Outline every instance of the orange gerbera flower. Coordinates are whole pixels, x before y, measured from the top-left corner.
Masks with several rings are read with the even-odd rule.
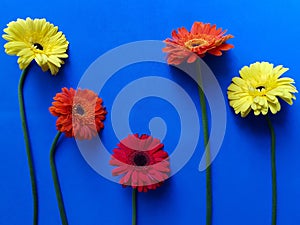
[[[90,139],[98,134],[101,129],[103,129],[104,125],[102,121],[105,119],[106,111],[102,104],[102,99],[98,97],[98,95],[92,91],[87,89],[83,90],[79,88],[77,91],[72,88],[68,89],[66,88],[62,88],[62,92],[57,94],[53,99],[55,100],[49,110],[51,114],[58,117],[56,124],[57,129],[62,132],[68,137],[74,137],[80,140],[86,139]]]
[[[206,53],[209,53],[216,56],[221,56],[223,51],[229,50],[235,46],[231,44],[224,43],[229,39],[234,37],[231,35],[224,35],[227,31],[223,31],[222,28],[217,29],[216,25],[212,25],[208,23],[205,24],[201,22],[195,22],[192,27],[190,32],[184,27],[178,28],[178,32],[175,30],[172,31],[172,39],[169,38],[164,41],[167,45],[163,50],[164,52],[168,53],[167,60],[168,60],[168,64],[177,65],[181,64],[183,61],[187,61],[189,63],[193,63],[197,58],[197,56],[204,57]]]

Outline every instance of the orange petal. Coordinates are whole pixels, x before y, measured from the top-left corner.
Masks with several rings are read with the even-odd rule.
[[[217,49],[211,49],[213,50],[209,50],[208,52],[213,55],[217,56],[221,56],[222,54],[223,53],[219,50]]]
[[[222,44],[222,45],[218,47],[218,49],[224,51],[234,48],[234,45],[225,43],[226,44]]]

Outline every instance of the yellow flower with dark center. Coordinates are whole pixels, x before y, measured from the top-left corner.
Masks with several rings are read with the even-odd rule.
[[[4,30],[5,34],[2,35],[3,38],[8,41],[4,46],[5,48],[5,52],[10,55],[18,55],[18,62],[20,69],[24,70],[31,62],[33,58],[42,69],[44,71],[50,70],[53,75],[57,74],[62,64],[64,64],[63,58],[64,59],[68,57],[66,53],[69,43],[66,39],[65,35],[60,31],[58,31],[58,27],[48,22],[44,19],[36,19],[26,18],[26,20],[22,19],[18,19],[15,21],[10,22]]]
[[[294,104],[292,100],[296,98],[294,94],[298,92],[293,84],[294,84],[294,80],[287,77],[281,77],[282,74],[289,70],[280,65],[274,68],[273,64],[266,62],[257,62],[249,66],[244,66],[240,71],[240,77],[234,77],[229,87],[227,92],[230,105],[233,107],[236,114],[241,113],[242,118],[243,117],[247,116],[252,109],[256,116],[261,114],[266,115],[270,109],[271,113],[275,114],[282,108],[278,99],[279,97],[290,105]]]

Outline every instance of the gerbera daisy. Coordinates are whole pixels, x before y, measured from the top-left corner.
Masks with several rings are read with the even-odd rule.
[[[20,113],[27,157],[30,175],[33,198],[33,205],[34,209],[33,222],[34,225],[38,224],[38,196],[33,158],[32,155],[28,130],[25,112],[25,108],[23,92],[24,83],[28,72],[27,68],[34,58],[43,71],[50,69],[52,74],[56,74],[63,63],[62,59],[67,58],[66,51],[69,43],[67,42],[65,37],[62,32],[58,32],[58,28],[48,22],[44,19],[33,19],[28,18],[25,20],[21,19],[17,19],[17,21],[10,22],[4,30],[5,34],[1,36],[9,42],[4,45],[5,49],[5,52],[10,55],[15,55],[19,56],[18,61],[20,69],[22,69],[22,73],[20,77],[18,88],[18,94]]]
[[[293,104],[293,99],[296,99],[294,93],[298,93],[294,84],[294,80],[287,77],[281,78],[281,75],[289,70],[280,65],[274,68],[273,64],[266,62],[256,62],[249,66],[244,66],[240,71],[240,77],[234,77],[229,87],[227,92],[230,105],[234,108],[236,114],[241,113],[241,117],[246,117],[252,109],[256,116],[261,114],[265,115],[270,132],[271,140],[271,150],[272,194],[272,217],[271,224],[276,225],[277,217],[277,183],[276,160],[276,154],[275,150],[276,142],[275,131],[271,121],[267,115],[270,109],[271,113],[276,114],[281,108],[279,98],[291,105]]]
[[[102,104],[102,99],[97,96],[93,91],[85,89],[78,89],[77,91],[72,88],[68,89],[66,88],[62,88],[62,92],[57,94],[53,99],[55,100],[49,110],[51,114],[58,117],[56,124],[57,129],[62,132],[68,137],[74,137],[80,140],[86,139],[90,139],[95,136],[104,126],[103,121],[107,112],[106,111]]]
[[[260,114],[266,115],[269,110],[274,114],[278,112],[281,108],[278,98],[280,98],[292,106],[293,102],[292,99],[296,99],[294,93],[298,93],[294,84],[294,80],[286,77],[282,78],[279,77],[289,69],[280,65],[274,68],[273,64],[266,62],[257,62],[244,67],[240,70],[240,77],[234,77],[229,87],[227,92],[230,105],[234,108],[236,114],[241,113],[242,118],[243,117],[247,116],[252,109],[256,116]]]
[[[165,39],[165,43],[168,45],[162,50],[168,54],[167,56],[168,64],[178,65],[185,61],[189,63],[193,63],[197,58],[197,56],[202,57],[207,53],[218,56],[222,55],[222,51],[228,50],[234,47],[233,45],[225,43],[228,39],[234,38],[232,35],[224,35],[228,31],[223,31],[222,28],[217,29],[216,25],[212,25],[208,23],[194,22],[190,32],[184,27],[178,28],[178,32],[175,30],[172,31],[172,38]]]
[[[146,192],[149,190],[153,190],[160,186],[169,176],[170,168],[169,169],[168,153],[163,150],[164,145],[157,139],[151,136],[144,134],[140,136],[137,134],[133,134],[135,135],[130,135],[119,143],[117,148],[114,149],[110,164],[117,167],[111,172],[115,176],[123,175],[119,182],[125,187],[130,186],[137,189],[140,192]]]
[[[5,48],[5,52],[10,55],[15,55],[19,56],[18,61],[20,69],[24,70],[30,63],[34,59],[37,63],[42,69],[44,71],[50,70],[53,75],[57,74],[61,66],[65,62],[61,59],[67,58],[66,50],[67,50],[69,42],[67,41],[65,36],[62,32],[58,31],[58,27],[48,22],[44,19],[36,19],[26,18],[26,20],[22,19],[18,19],[15,21],[10,22],[4,30],[5,34],[1,36],[8,41],[4,46]]]

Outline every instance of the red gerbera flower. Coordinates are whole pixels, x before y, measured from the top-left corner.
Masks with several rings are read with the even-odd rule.
[[[67,137],[74,137],[80,140],[86,139],[90,139],[98,134],[101,129],[103,129],[104,125],[102,121],[105,119],[106,111],[102,104],[102,99],[98,97],[98,95],[92,91],[87,89],[78,89],[77,91],[72,88],[68,89],[66,88],[62,88],[62,92],[57,94],[53,99],[55,100],[49,110],[51,114],[58,117],[56,122],[56,126],[59,131],[64,132]]]
[[[164,145],[157,139],[151,136],[144,134],[140,136],[137,134],[133,134],[135,135],[130,135],[119,143],[117,148],[114,149],[110,164],[118,168],[113,169],[112,173],[114,176],[123,175],[119,182],[123,187],[130,186],[137,189],[140,192],[146,192],[149,190],[153,190],[160,186],[169,176],[170,168],[169,169],[168,153],[163,150]]]
[[[222,51],[228,50],[234,47],[233,45],[225,43],[228,39],[234,38],[232,35],[224,35],[227,31],[222,31],[222,28],[217,29],[216,25],[212,25],[208,23],[205,24],[201,22],[195,22],[192,27],[190,33],[185,27],[179,28],[177,33],[176,30],[172,30],[172,39],[169,38],[164,41],[168,45],[162,50],[168,53],[167,60],[168,60],[168,64],[177,65],[181,64],[183,61],[187,61],[189,63],[193,63],[197,59],[197,55],[200,57],[204,57],[206,53],[218,56],[222,55]]]

